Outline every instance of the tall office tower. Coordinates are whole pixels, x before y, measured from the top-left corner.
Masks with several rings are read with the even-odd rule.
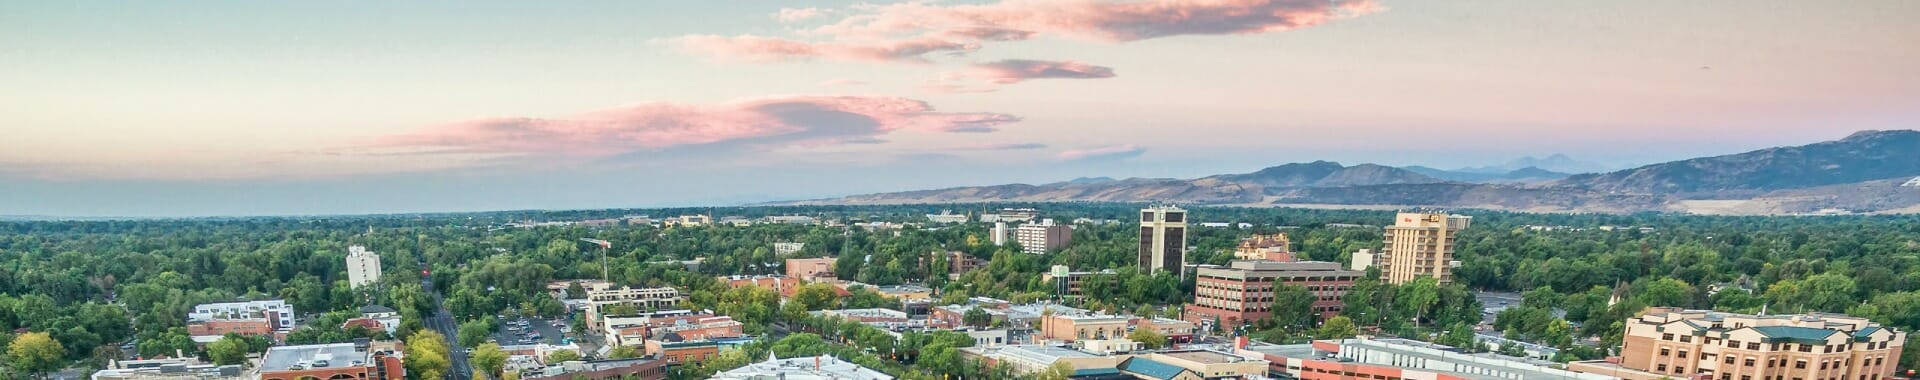
[[[1385,248],[1374,256],[1375,266],[1381,267],[1382,279],[1391,284],[1404,284],[1420,276],[1433,276],[1443,284],[1452,282],[1451,270],[1459,264],[1454,260],[1455,246],[1455,233],[1470,226],[1471,217],[1428,212],[1404,212],[1398,214],[1395,225],[1386,228],[1384,234]]]
[[[1156,205],[1141,210],[1140,221],[1140,246],[1138,263],[1140,267],[1150,273],[1160,270],[1173,270],[1178,275],[1184,275],[1184,252],[1186,248],[1187,226],[1186,210],[1177,207]]]
[[[346,259],[349,281],[350,288],[358,288],[376,283],[381,278],[381,266],[379,256],[375,253],[366,249],[364,246],[349,246],[349,252]]]

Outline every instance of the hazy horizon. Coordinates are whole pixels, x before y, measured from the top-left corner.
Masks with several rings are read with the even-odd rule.
[[[1850,2],[1748,1],[1556,3],[1513,0],[1422,2],[1388,0],[1048,1],[1018,0],[862,4],[845,0],[812,4],[758,0],[723,3],[588,2],[561,6],[505,2],[425,2],[405,4],[12,2],[0,16],[0,113],[8,137],[0,142],[0,215],[159,217],[348,214],[711,206],[971,185],[1059,182],[1079,177],[1198,177],[1315,160],[1456,169],[1559,154],[1616,168],[1838,139],[1862,129],[1911,129],[1920,115],[1920,24],[1920,2],[1885,0]]]

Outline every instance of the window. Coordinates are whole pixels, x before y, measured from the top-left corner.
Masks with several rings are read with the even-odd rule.
[[[1683,374],[1687,373],[1685,367],[1676,367],[1673,372],[1677,374]]]
[[[1760,344],[1761,343],[1748,343],[1746,349],[1751,350],[1759,350],[1761,349]]]
[[[1820,364],[1819,369],[1822,370],[1827,370],[1829,367],[1829,363],[1826,361],[1822,361]]]
[[[1794,368],[1799,369],[1803,369],[1807,368],[1807,361],[1805,360],[1798,360],[1795,364]]]
[[[1747,357],[1744,361],[1744,366],[1749,367],[1753,367],[1756,363],[1756,359],[1752,357]]]
[[[1665,347],[1661,347],[1659,351],[1659,355],[1662,356],[1670,356],[1670,349]]]
[[[1728,364],[1735,364],[1738,357],[1729,355],[1725,357],[1725,363]]]
[[[1677,353],[1677,357],[1683,359],[1688,357],[1688,352],[1685,350],[1679,350]]]
[[[1674,340],[1675,336],[1675,335],[1671,333],[1667,333],[1662,335],[1662,340],[1670,341]]]
[[[1665,372],[1666,371],[1668,366],[1665,364],[1660,364],[1656,366],[1656,370],[1661,372]]]
[[[1801,344],[1798,345],[1798,351],[1801,352],[1811,352],[1811,345]]]
[[[1691,336],[1685,335],[1683,335],[1679,337],[1680,342],[1691,342]]]
[[[1741,342],[1736,340],[1731,340],[1727,341],[1727,347],[1732,348],[1737,348],[1741,347]]]

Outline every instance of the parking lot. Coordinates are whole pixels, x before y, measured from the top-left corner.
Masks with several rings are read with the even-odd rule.
[[[552,323],[554,321],[535,318],[508,318],[502,320],[503,327],[492,336],[500,345],[521,345],[541,343],[553,344],[560,345],[566,337],[565,333],[570,327],[563,324],[557,327]],[[514,322],[525,321],[528,328],[518,328]],[[537,340],[529,337],[528,332],[536,333],[541,337]]]

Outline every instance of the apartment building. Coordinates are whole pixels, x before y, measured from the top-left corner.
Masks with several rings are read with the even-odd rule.
[[[1444,284],[1452,281],[1451,270],[1459,264],[1454,259],[1457,232],[1470,226],[1472,217],[1428,212],[1404,212],[1397,215],[1395,225],[1386,227],[1383,239],[1385,243],[1384,249],[1373,256],[1373,266],[1381,268],[1382,280],[1394,284],[1403,284],[1421,276],[1434,277]]]
[[[1875,380],[1893,376],[1907,333],[1861,318],[1836,314],[1754,315],[1671,308],[1656,308],[1638,317],[1627,320],[1620,357],[1616,360],[1577,362],[1568,366],[1571,370],[1635,380],[1651,380],[1663,378],[1699,378],[1729,380]]]
[[[382,272],[379,255],[361,246],[349,246],[349,252],[345,259],[348,273],[349,287],[358,288],[373,285],[380,280]]]
[[[1071,241],[1073,229],[1070,225],[1055,224],[1052,219],[1045,219],[1040,222],[1020,225],[1015,231],[1015,239],[1022,248],[1023,252],[1029,254],[1044,254],[1050,251],[1063,248]]]
[[[1275,288],[1282,285],[1296,285],[1304,287],[1316,297],[1313,308],[1323,318],[1329,318],[1339,313],[1343,307],[1342,299],[1363,272],[1348,270],[1338,263],[1314,262],[1234,261],[1227,267],[1202,267],[1195,271],[1195,302],[1185,306],[1184,320],[1208,327],[1218,322],[1220,328],[1227,329],[1271,317]]]
[[[669,287],[649,288],[633,288],[624,286],[617,289],[587,289],[587,302],[586,315],[590,326],[598,326],[605,315],[623,306],[630,307],[637,311],[663,310],[677,307],[684,298],[677,289]]]
[[[820,258],[799,258],[786,260],[786,273],[787,277],[798,279],[804,282],[814,282],[836,278],[834,268],[837,258],[831,257],[824,257]]]
[[[262,300],[258,301],[225,302],[196,305],[187,317],[187,327],[191,338],[198,343],[210,343],[217,340],[227,333],[236,333],[244,335],[275,335],[293,330],[296,323],[295,312],[291,305],[282,300]]]

